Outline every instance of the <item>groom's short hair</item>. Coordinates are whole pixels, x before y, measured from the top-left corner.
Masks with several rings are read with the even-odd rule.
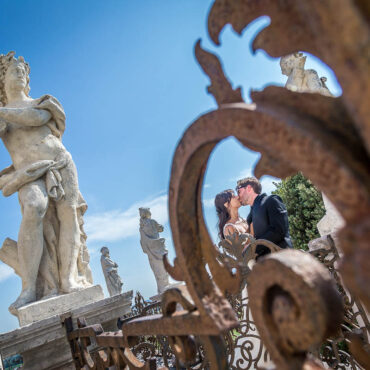
[[[236,190],[247,186],[250,185],[253,189],[256,194],[261,194],[262,190],[262,186],[259,180],[255,177],[248,177],[237,181],[237,185]]]

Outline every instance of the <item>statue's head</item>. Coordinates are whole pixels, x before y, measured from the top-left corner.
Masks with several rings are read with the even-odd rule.
[[[304,67],[306,60],[306,56],[302,55],[304,54],[299,52],[297,53],[292,54],[282,57],[280,60],[280,65],[282,73],[283,74],[288,76],[292,73],[293,69],[304,69]]]
[[[150,208],[146,208],[143,207],[139,208],[139,213],[141,218],[150,218],[151,216]]]
[[[8,103],[7,95],[6,91],[17,89],[22,91],[28,96],[30,90],[29,83],[29,78],[30,68],[22,56],[16,58],[14,57],[15,53],[14,51],[10,51],[7,55],[0,54],[0,106],[4,106]]]
[[[109,251],[108,247],[104,246],[103,246],[100,251],[101,252],[103,256],[105,256],[109,255]]]

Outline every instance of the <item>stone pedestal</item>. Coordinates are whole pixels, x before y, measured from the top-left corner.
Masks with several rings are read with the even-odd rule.
[[[22,327],[41,320],[67,312],[100,300],[104,299],[104,294],[100,285],[96,285],[73,293],[52,297],[46,300],[37,301],[22,307],[18,311],[18,318],[20,326]]]
[[[4,358],[17,354],[22,355],[24,363],[24,368],[28,370],[74,369],[70,348],[66,337],[66,333],[59,316],[62,312],[58,311],[57,315],[27,325],[8,333],[0,334],[0,355]],[[132,291],[87,304],[81,299],[82,306],[68,310],[75,321],[79,317],[84,317],[88,325],[95,324],[101,324],[106,331],[112,331],[117,330],[116,323],[118,318],[129,313],[131,309]]]

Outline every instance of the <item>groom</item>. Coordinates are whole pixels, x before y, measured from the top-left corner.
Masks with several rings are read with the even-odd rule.
[[[258,179],[254,177],[248,177],[238,181],[236,189],[240,201],[243,206],[250,205],[251,209],[247,219],[249,226],[253,223],[254,237],[257,239],[264,239],[272,242],[282,248],[293,248],[289,233],[289,229],[288,216],[286,208],[280,197],[276,195],[272,195],[268,196],[262,192],[262,186]],[[256,251],[258,258],[271,252],[267,247],[258,244]]]

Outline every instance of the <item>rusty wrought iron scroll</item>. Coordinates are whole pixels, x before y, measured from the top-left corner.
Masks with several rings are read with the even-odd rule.
[[[76,364],[93,369],[115,364],[117,368],[150,369],[158,366],[152,359],[140,360],[131,350],[139,336],[166,336],[181,366],[189,368],[196,356],[196,342],[200,341],[210,369],[228,369],[225,337],[240,322],[225,294],[237,294],[244,278],[241,268],[232,269],[218,258],[204,221],[201,196],[204,175],[210,154],[221,140],[233,136],[245,147],[261,153],[261,158],[254,170],[255,176],[270,175],[282,178],[300,171],[325,193],[344,218],[346,225],[339,233],[339,241],[343,254],[340,271],[350,292],[370,308],[370,272],[369,251],[370,229],[370,163],[369,159],[370,137],[370,57],[369,4],[361,0],[216,0],[209,13],[208,28],[211,39],[218,45],[220,32],[228,22],[239,34],[255,19],[263,15],[271,17],[271,25],[259,33],[253,43],[254,49],[260,48],[276,58],[298,51],[311,52],[334,70],[344,94],[337,98],[308,93],[299,93],[275,86],[266,87],[263,91],[250,93],[254,104],[243,103],[241,89],[234,89],[223,72],[222,65],[217,56],[203,49],[199,40],[195,48],[196,59],[212,82],[208,90],[215,98],[218,108],[199,117],[186,131],[180,141],[173,158],[169,191],[169,214],[176,257],[173,267],[167,259],[165,264],[172,278],[185,282],[191,301],[184,297],[181,291],[170,289],[163,294],[160,314],[134,318],[123,323],[120,332],[106,333],[98,326],[85,327],[80,321],[80,328],[70,330],[68,334]],[[341,298],[327,269],[310,254],[297,251],[280,251],[272,254],[256,264],[248,276],[249,304],[260,335],[278,369],[320,369],[324,366],[308,352],[318,346],[328,337],[335,335],[339,330],[343,312]],[[367,349],[357,345],[353,347],[364,365],[368,360]],[[92,356],[87,349],[92,337],[101,349]]]
[[[264,91],[251,93],[258,110],[280,122],[287,128],[293,128],[294,134],[300,131],[302,135],[285,136],[285,130],[281,131],[280,142],[286,144],[282,151],[272,153],[269,143],[267,126],[263,123],[266,143],[262,152],[266,157],[256,169],[256,175],[269,174],[285,177],[287,166],[295,170],[300,170],[325,192],[345,219],[346,225],[340,233],[340,245],[344,253],[341,270],[345,282],[352,292],[370,309],[370,264],[368,256],[370,231],[369,178],[370,118],[370,61],[370,33],[369,29],[370,9],[368,1],[359,0],[318,0],[304,1],[286,0],[282,1],[268,0],[216,0],[209,14],[208,23],[209,34],[214,43],[219,44],[219,35],[224,26],[229,23],[240,34],[250,22],[263,15],[271,17],[271,25],[260,32],[253,42],[253,50],[262,49],[275,58],[299,51],[309,52],[319,58],[333,69],[343,91],[342,97],[330,98],[314,94],[299,94],[276,87],[267,87]],[[296,154],[304,151],[307,155],[296,158]],[[281,129],[278,123],[274,131]],[[272,160],[273,168],[269,165]]]

